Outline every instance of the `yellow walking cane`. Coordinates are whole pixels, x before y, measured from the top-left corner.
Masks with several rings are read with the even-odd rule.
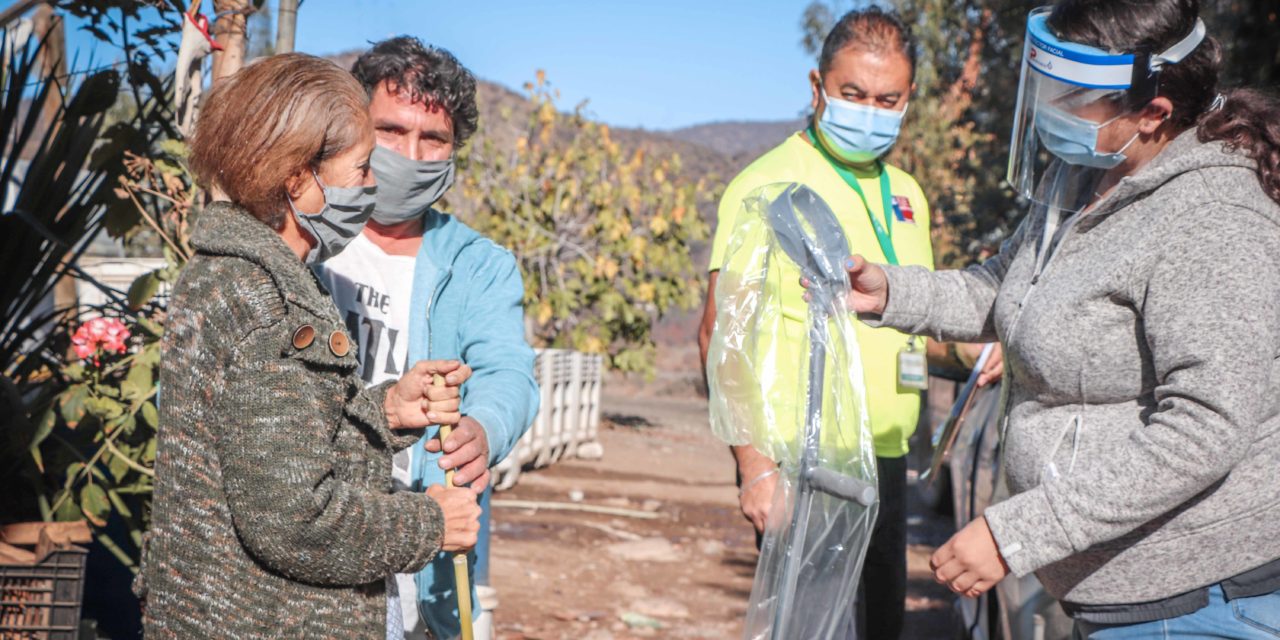
[[[453,563],[455,574],[455,590],[457,594],[459,618],[462,640],[474,640],[471,594],[467,553],[454,554]],[[451,433],[452,427],[448,425],[440,425],[441,451],[443,455],[443,445]],[[446,473],[445,488],[453,486],[455,470],[450,468]],[[445,380],[443,376],[436,374],[433,381],[435,387],[445,386]]]

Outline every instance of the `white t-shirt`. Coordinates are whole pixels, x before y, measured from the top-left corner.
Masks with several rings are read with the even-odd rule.
[[[416,257],[387,254],[361,233],[356,236],[342,252],[322,264],[320,272],[358,349],[361,377],[368,386],[399,379],[405,369],[408,355],[410,306]],[[409,448],[397,454],[393,470],[396,490],[407,490],[409,486]]]
[[[342,252],[321,264],[318,273],[329,289],[351,335],[358,345],[361,375],[367,386],[399,378],[407,366],[411,302],[416,256],[388,255],[362,233],[356,236]],[[406,639],[425,638],[424,626],[417,609],[417,590],[413,574],[397,574],[394,581],[388,580],[389,605],[401,610]],[[412,455],[418,447],[410,447],[397,453],[393,462],[393,485],[396,491],[410,490]]]

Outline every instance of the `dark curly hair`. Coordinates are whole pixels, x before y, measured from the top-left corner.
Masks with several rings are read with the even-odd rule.
[[[424,44],[415,37],[399,36],[375,43],[369,51],[361,55],[354,63],[351,72],[372,97],[378,85],[386,80],[391,91],[407,91],[413,98],[444,109],[452,120],[456,148],[462,147],[477,129],[476,79],[449,51]]]

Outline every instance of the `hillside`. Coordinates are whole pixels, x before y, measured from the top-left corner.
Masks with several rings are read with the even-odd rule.
[[[768,121],[738,121],[709,123],[673,130],[662,135],[675,138],[713,150],[740,163],[748,163],[783,140],[787,136],[805,126],[805,121],[802,117],[790,120]]]

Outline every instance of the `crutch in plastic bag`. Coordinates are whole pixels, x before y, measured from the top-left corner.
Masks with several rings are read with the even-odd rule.
[[[877,505],[874,453],[866,420],[860,361],[850,317],[843,307],[849,284],[842,263],[850,252],[844,233],[828,205],[803,184],[764,187],[747,199],[717,289],[717,321],[708,360],[713,430],[732,444],[749,443],[782,465],[781,481],[763,543],[747,616],[745,636],[752,640],[847,638],[852,622],[856,589]],[[785,384],[795,374],[784,370],[789,363],[769,334],[786,333],[781,316],[795,317],[795,309],[783,311],[767,275],[778,271],[781,260],[809,282],[807,309],[808,376],[796,387]],[[779,433],[777,423],[800,422],[796,431]]]

